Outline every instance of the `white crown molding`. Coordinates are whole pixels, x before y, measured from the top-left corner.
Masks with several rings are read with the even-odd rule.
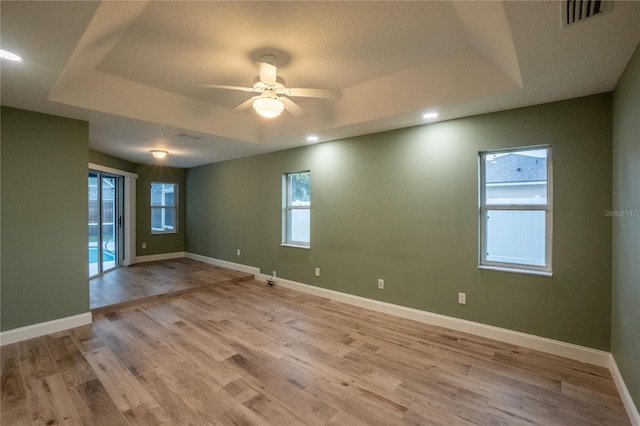
[[[5,331],[0,333],[0,346],[2,346],[30,339],[65,330],[90,324],[92,323],[92,316],[91,312],[85,313],[44,322]]]

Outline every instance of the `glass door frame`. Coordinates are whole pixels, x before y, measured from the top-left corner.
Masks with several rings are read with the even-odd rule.
[[[122,265],[124,258],[124,249],[125,245],[124,230],[124,177],[118,175],[90,169],[88,173],[89,180],[93,177],[96,179],[96,189],[95,199],[97,203],[95,207],[98,216],[96,226],[97,230],[95,247],[91,242],[92,237],[96,232],[91,232],[90,227],[88,234],[88,257],[89,263],[88,268],[89,278],[94,278],[101,275]],[[105,261],[107,248],[105,244],[104,201],[103,195],[105,179],[112,179],[114,183],[113,212],[113,223],[107,224],[113,226],[112,234],[115,241],[113,256],[113,261],[109,260]],[[88,208],[91,210],[91,197],[90,195]],[[108,261],[109,266],[105,270],[105,265]],[[95,255],[91,254],[93,249],[95,249]],[[93,256],[95,256],[95,262],[91,261]],[[96,263],[95,267],[91,266]],[[90,222],[87,226],[91,226]]]

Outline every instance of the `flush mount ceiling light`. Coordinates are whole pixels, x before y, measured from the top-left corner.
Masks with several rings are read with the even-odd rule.
[[[423,113],[423,118],[426,119],[434,119],[438,117],[438,113],[434,112],[428,112],[424,114]]]
[[[253,101],[253,107],[258,114],[266,118],[274,118],[279,116],[283,112],[284,108],[284,104],[274,95],[266,94],[266,96],[259,97]]]
[[[310,135],[306,138],[308,142],[317,142],[319,140],[318,136],[314,135]]]
[[[22,61],[22,58],[14,53],[11,52],[3,49],[0,49],[0,58],[9,60],[14,61]]]
[[[152,150],[150,151],[154,158],[158,159],[162,159],[166,157],[168,153],[167,151],[163,150]]]

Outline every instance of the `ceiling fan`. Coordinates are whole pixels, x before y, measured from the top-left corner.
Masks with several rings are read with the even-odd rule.
[[[342,95],[341,90],[331,89],[297,88],[290,88],[286,87],[284,79],[277,75],[277,58],[272,55],[266,55],[257,63],[259,74],[255,79],[252,87],[247,87],[213,84],[205,84],[204,87],[245,91],[259,94],[254,96],[233,109],[234,112],[241,112],[253,107],[257,113],[266,118],[273,118],[279,116],[285,109],[293,115],[300,118],[308,117],[308,113],[288,97],[299,97],[333,99],[339,99]]]

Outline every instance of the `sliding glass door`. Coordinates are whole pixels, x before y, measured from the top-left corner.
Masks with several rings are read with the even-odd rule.
[[[89,235],[88,245],[89,253],[89,277],[95,276],[119,266],[122,258],[122,246],[123,240],[122,235],[123,227],[122,219],[123,215],[122,208],[122,177],[97,172],[90,171],[88,181],[89,211],[89,221],[88,225]]]

